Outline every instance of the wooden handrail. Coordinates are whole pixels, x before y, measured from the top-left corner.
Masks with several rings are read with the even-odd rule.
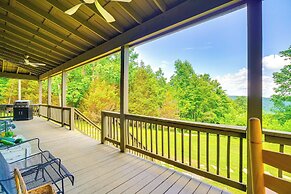
[[[87,117],[76,108],[75,109],[75,113],[82,117],[82,118],[95,127],[100,130],[102,129],[95,123]]]
[[[209,124],[197,122],[186,121],[171,119],[154,117],[138,115],[130,114],[125,114],[126,119],[138,121],[151,123],[160,125],[164,125],[166,123],[167,127],[168,126],[179,128],[182,128],[196,131],[207,132],[218,134],[228,135],[238,137],[246,137],[246,127],[235,126],[231,126],[218,124]],[[119,118],[119,113],[115,112],[107,111],[102,111],[106,117],[107,116],[117,118]]]
[[[202,176],[210,178],[216,181],[244,191],[246,190],[246,185],[243,176],[244,167],[243,163],[244,159],[245,149],[244,139],[246,139],[246,127],[232,126],[216,124],[211,124],[177,120],[130,114],[125,114],[125,120],[127,123],[127,135],[128,133],[126,148],[130,150],[135,154],[138,153],[178,167],[191,172],[199,172]],[[110,111],[102,111],[102,119],[105,132],[105,139],[117,145],[116,142],[121,142],[113,136],[116,132],[110,120],[121,119],[119,113]],[[273,142],[280,144],[280,151],[284,152],[284,145],[291,145],[291,132],[286,132],[274,131],[264,129],[263,132],[266,142]],[[231,175],[232,159],[234,153],[239,163],[235,170],[238,170],[238,180]],[[216,151],[216,174],[212,173],[209,159],[214,150]],[[223,174],[219,168],[223,168],[221,160],[222,147],[226,148],[223,155],[227,157],[224,162],[226,166],[226,174]],[[193,167],[193,161],[192,156],[196,154],[196,159],[197,167]],[[234,151],[232,146],[234,141],[237,142],[238,150]],[[192,153],[193,143],[197,144],[196,153]],[[217,145],[215,149],[211,149],[211,154],[209,146]],[[278,170],[279,177],[282,177],[282,171]],[[206,154],[203,156],[201,152],[206,149]],[[216,143],[213,142],[214,135],[216,135]],[[201,167],[202,160],[205,167]],[[165,138],[170,143],[164,142]],[[202,145],[202,139],[205,144],[206,145]],[[222,138],[227,141],[221,141]],[[177,146],[179,141],[179,149]],[[211,163],[213,166],[213,159]],[[184,155],[188,152],[187,156]]]

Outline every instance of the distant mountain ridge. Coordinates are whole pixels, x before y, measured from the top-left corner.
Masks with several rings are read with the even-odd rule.
[[[274,108],[274,104],[271,99],[272,98],[267,98],[263,97],[262,102],[263,100],[263,111],[267,113],[273,113],[272,109]],[[234,100],[240,96],[230,96],[228,97]],[[246,96],[243,97],[247,98]]]

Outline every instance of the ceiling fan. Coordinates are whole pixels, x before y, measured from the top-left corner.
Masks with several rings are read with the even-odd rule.
[[[69,15],[73,15],[80,7],[81,5],[86,4],[92,4],[94,3],[97,9],[100,13],[105,19],[106,21],[110,23],[110,22],[114,22],[115,20],[113,16],[104,9],[101,5],[98,0],[83,0],[83,2],[74,6],[71,8],[65,11],[65,13]],[[133,0],[112,0],[110,1],[125,2],[130,2]]]
[[[24,61],[24,65],[35,67],[44,66],[46,66],[46,64],[42,63],[34,63],[30,62],[28,58],[30,57],[27,55],[25,55]]]

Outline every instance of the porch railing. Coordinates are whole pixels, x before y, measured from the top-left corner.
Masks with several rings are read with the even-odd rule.
[[[0,107],[0,118],[12,118],[13,116],[13,104],[1,104]],[[38,115],[39,109],[39,105],[37,104],[32,105],[33,107],[33,115]]]
[[[144,116],[129,114],[125,114],[126,131],[126,148],[132,153],[144,157],[148,159],[161,161],[166,165],[178,168],[224,184],[243,191],[246,191],[247,173],[247,158],[246,127],[231,126],[208,124]],[[120,114],[115,112],[102,111],[102,121],[101,128],[95,123],[82,114],[78,109],[69,107],[62,107],[47,105],[34,105],[34,113],[47,119],[79,131],[86,135],[98,140],[105,140],[113,144],[118,147],[121,143]],[[287,153],[291,154],[291,133],[287,132],[267,130],[263,130],[264,138],[264,146],[268,149],[274,149],[283,153]],[[13,111],[7,112],[13,105],[1,105],[0,109],[3,116],[13,116]],[[283,178],[291,178],[291,174],[278,170],[277,176]]]
[[[229,126],[199,123],[152,117],[129,114],[126,114],[125,117],[127,138],[125,143],[128,150],[134,154],[147,156],[170,165],[195,174],[224,184],[246,192],[247,172],[247,155],[246,132],[246,127]],[[111,143],[118,146],[120,145],[120,114],[115,112],[102,111],[102,138]],[[265,144],[277,144],[281,152],[284,152],[284,148],[291,145],[291,133],[275,131],[264,130]],[[278,171],[278,177],[284,177],[284,172]]]
[[[1,105],[0,106],[0,118],[14,117],[13,116],[13,105],[11,104],[3,104]]]
[[[39,116],[46,118],[55,122],[63,125],[64,126],[69,126],[70,129],[77,130],[86,135],[90,137],[100,141],[101,134],[101,130],[99,126],[92,121],[87,117],[81,113],[78,109],[71,107],[62,107],[47,105],[39,105]]]
[[[62,107],[50,105],[45,105],[41,104],[43,105],[37,105],[39,106],[38,115],[48,119],[49,120],[51,120],[64,126],[69,126],[71,130],[73,127],[73,125],[74,119],[72,119],[74,112],[74,108],[68,107]]]
[[[96,140],[101,140],[101,128],[87,117],[81,113],[78,109],[75,108],[74,111],[74,128],[79,131],[88,136]]]

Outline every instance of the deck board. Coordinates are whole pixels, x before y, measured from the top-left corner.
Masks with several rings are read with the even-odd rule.
[[[49,150],[57,157],[61,158],[63,163],[66,167],[75,177],[75,184],[73,187],[68,180],[65,183],[65,192],[71,194],[80,193],[84,194],[99,193],[109,193],[113,194],[124,193],[189,193],[198,193],[202,194],[211,193],[222,193],[222,190],[202,182],[189,176],[161,166],[133,155],[121,153],[119,150],[112,146],[100,144],[101,143],[77,131],[72,131],[41,118],[36,117],[31,121],[15,121],[17,128],[15,132],[22,135],[28,139],[36,137],[40,138],[41,142],[41,147],[45,150]]]

